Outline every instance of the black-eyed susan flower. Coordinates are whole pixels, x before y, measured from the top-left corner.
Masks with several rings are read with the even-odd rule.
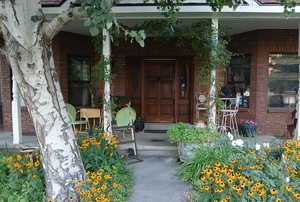
[[[255,193],[251,191],[246,194],[251,197],[254,195],[254,194]]]
[[[279,192],[275,189],[271,189],[270,192],[272,195],[275,195]]]

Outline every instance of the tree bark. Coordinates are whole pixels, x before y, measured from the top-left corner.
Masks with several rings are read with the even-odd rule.
[[[4,0],[1,5],[4,10],[5,20],[0,24],[5,44],[6,54],[6,58],[11,67],[11,69],[33,122],[40,147],[45,177],[46,189],[48,201],[68,201],[71,196],[79,201],[79,197],[75,190],[76,185],[74,180],[84,180],[84,169],[83,165],[72,128],[68,121],[68,118],[57,74],[54,63],[51,42],[51,38],[47,37],[45,28],[45,24],[43,20],[33,20],[32,16],[40,14],[38,3],[34,3],[30,0]]]
[[[111,41],[109,32],[105,29],[103,29],[103,58],[105,62],[105,68],[104,75],[105,73],[104,80],[104,95],[103,114],[103,123],[104,131],[110,134],[112,134],[112,121],[111,102],[111,82],[110,78],[111,72],[110,58],[111,50]]]

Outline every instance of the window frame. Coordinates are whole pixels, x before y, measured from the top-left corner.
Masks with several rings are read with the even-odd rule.
[[[68,98],[70,103],[71,103],[72,105],[70,97],[71,98],[70,94],[71,92],[70,88],[72,87],[72,84],[80,88],[88,88],[89,83],[90,84],[92,76],[92,72],[91,57],[86,55],[68,55],[67,58],[68,64],[67,62],[68,74]],[[84,60],[87,60],[88,62],[88,80],[72,79],[71,72],[70,73],[71,59],[72,57],[81,59],[81,66],[80,73],[82,73],[82,69],[83,65],[82,64]],[[73,106],[79,107],[83,106],[86,107],[91,105],[92,103],[92,96],[88,89],[88,96],[89,98],[88,105],[82,105],[82,102],[81,105],[75,105]],[[85,86],[81,87],[81,85],[83,85]]]
[[[267,67],[268,65],[267,74],[267,96],[266,94],[267,100],[267,107],[268,111],[275,111],[273,112],[280,111],[285,111],[291,109],[295,109],[296,107],[296,105],[292,107],[290,103],[289,106],[285,107],[271,107],[270,104],[269,86],[270,80],[270,75],[268,71],[269,71],[270,63],[270,59],[271,55],[279,54],[284,55],[291,55],[299,57],[298,59],[300,59],[300,57],[297,52],[269,52],[268,55],[268,62]],[[300,78],[299,69],[300,67],[298,67],[298,83]],[[296,104],[297,102],[297,97],[298,93],[296,90],[295,100],[296,98]],[[298,90],[299,88],[299,82],[297,88]],[[300,64],[297,65],[300,66]]]

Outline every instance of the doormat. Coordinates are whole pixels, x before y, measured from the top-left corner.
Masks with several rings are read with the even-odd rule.
[[[165,133],[168,131],[166,130],[144,130],[144,133]]]
[[[165,140],[161,139],[151,139],[152,142],[165,142]]]

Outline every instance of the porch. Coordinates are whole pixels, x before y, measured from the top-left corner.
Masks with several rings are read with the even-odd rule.
[[[147,122],[151,123],[155,122],[168,123],[186,122],[192,124],[197,121],[195,106],[195,95],[201,93],[208,97],[210,86],[202,84],[197,76],[197,72],[201,71],[201,64],[203,60],[188,50],[178,48],[173,42],[164,44],[155,41],[155,36],[151,36],[146,43],[146,47],[142,48],[132,44],[124,43],[112,48],[112,71],[115,76],[112,83],[112,95],[119,97],[128,97],[138,115]],[[238,19],[232,14],[224,16],[220,16],[217,23],[220,30],[227,30],[232,39],[230,49],[235,53],[246,55],[246,59],[236,66],[232,65],[224,71],[217,71],[217,77],[221,82],[223,86],[230,85],[235,94],[238,90],[246,94],[238,115],[238,120],[255,120],[258,124],[257,135],[269,135],[282,136],[286,128],[295,105],[291,100],[295,100],[296,94],[294,89],[284,90],[289,92],[280,94],[270,91],[271,87],[269,81],[271,71],[269,61],[272,53],[279,53],[283,55],[293,53],[297,55],[298,29],[299,24],[297,18],[287,20],[279,16],[275,18],[269,15],[253,19],[248,16],[242,16]],[[94,60],[93,45],[87,29],[83,27],[81,20],[67,25],[55,39],[53,43],[54,58],[59,76],[63,94],[66,102],[71,103],[79,107],[90,107],[94,98],[89,92],[89,86],[92,62]],[[1,87],[4,96],[2,111],[4,130],[9,131],[15,126],[15,131],[24,132],[33,132],[33,127],[26,109],[20,101],[16,102],[18,94],[13,84],[9,69],[5,64],[1,64],[1,72],[0,79],[4,81]],[[148,19],[122,17],[121,21],[129,26],[142,23]],[[182,19],[184,25],[199,22],[200,16],[188,15]],[[81,76],[74,78],[70,68],[76,64]],[[102,96],[102,83],[95,90],[98,98]],[[269,103],[275,102],[272,96],[283,97],[280,103]],[[200,116],[200,120],[207,119],[205,110]],[[212,18],[206,15],[201,17],[208,21]],[[297,74],[293,74],[292,79],[296,81]],[[290,94],[292,98],[286,101]],[[235,60],[242,60],[238,56]],[[21,138],[16,136],[16,141]]]

